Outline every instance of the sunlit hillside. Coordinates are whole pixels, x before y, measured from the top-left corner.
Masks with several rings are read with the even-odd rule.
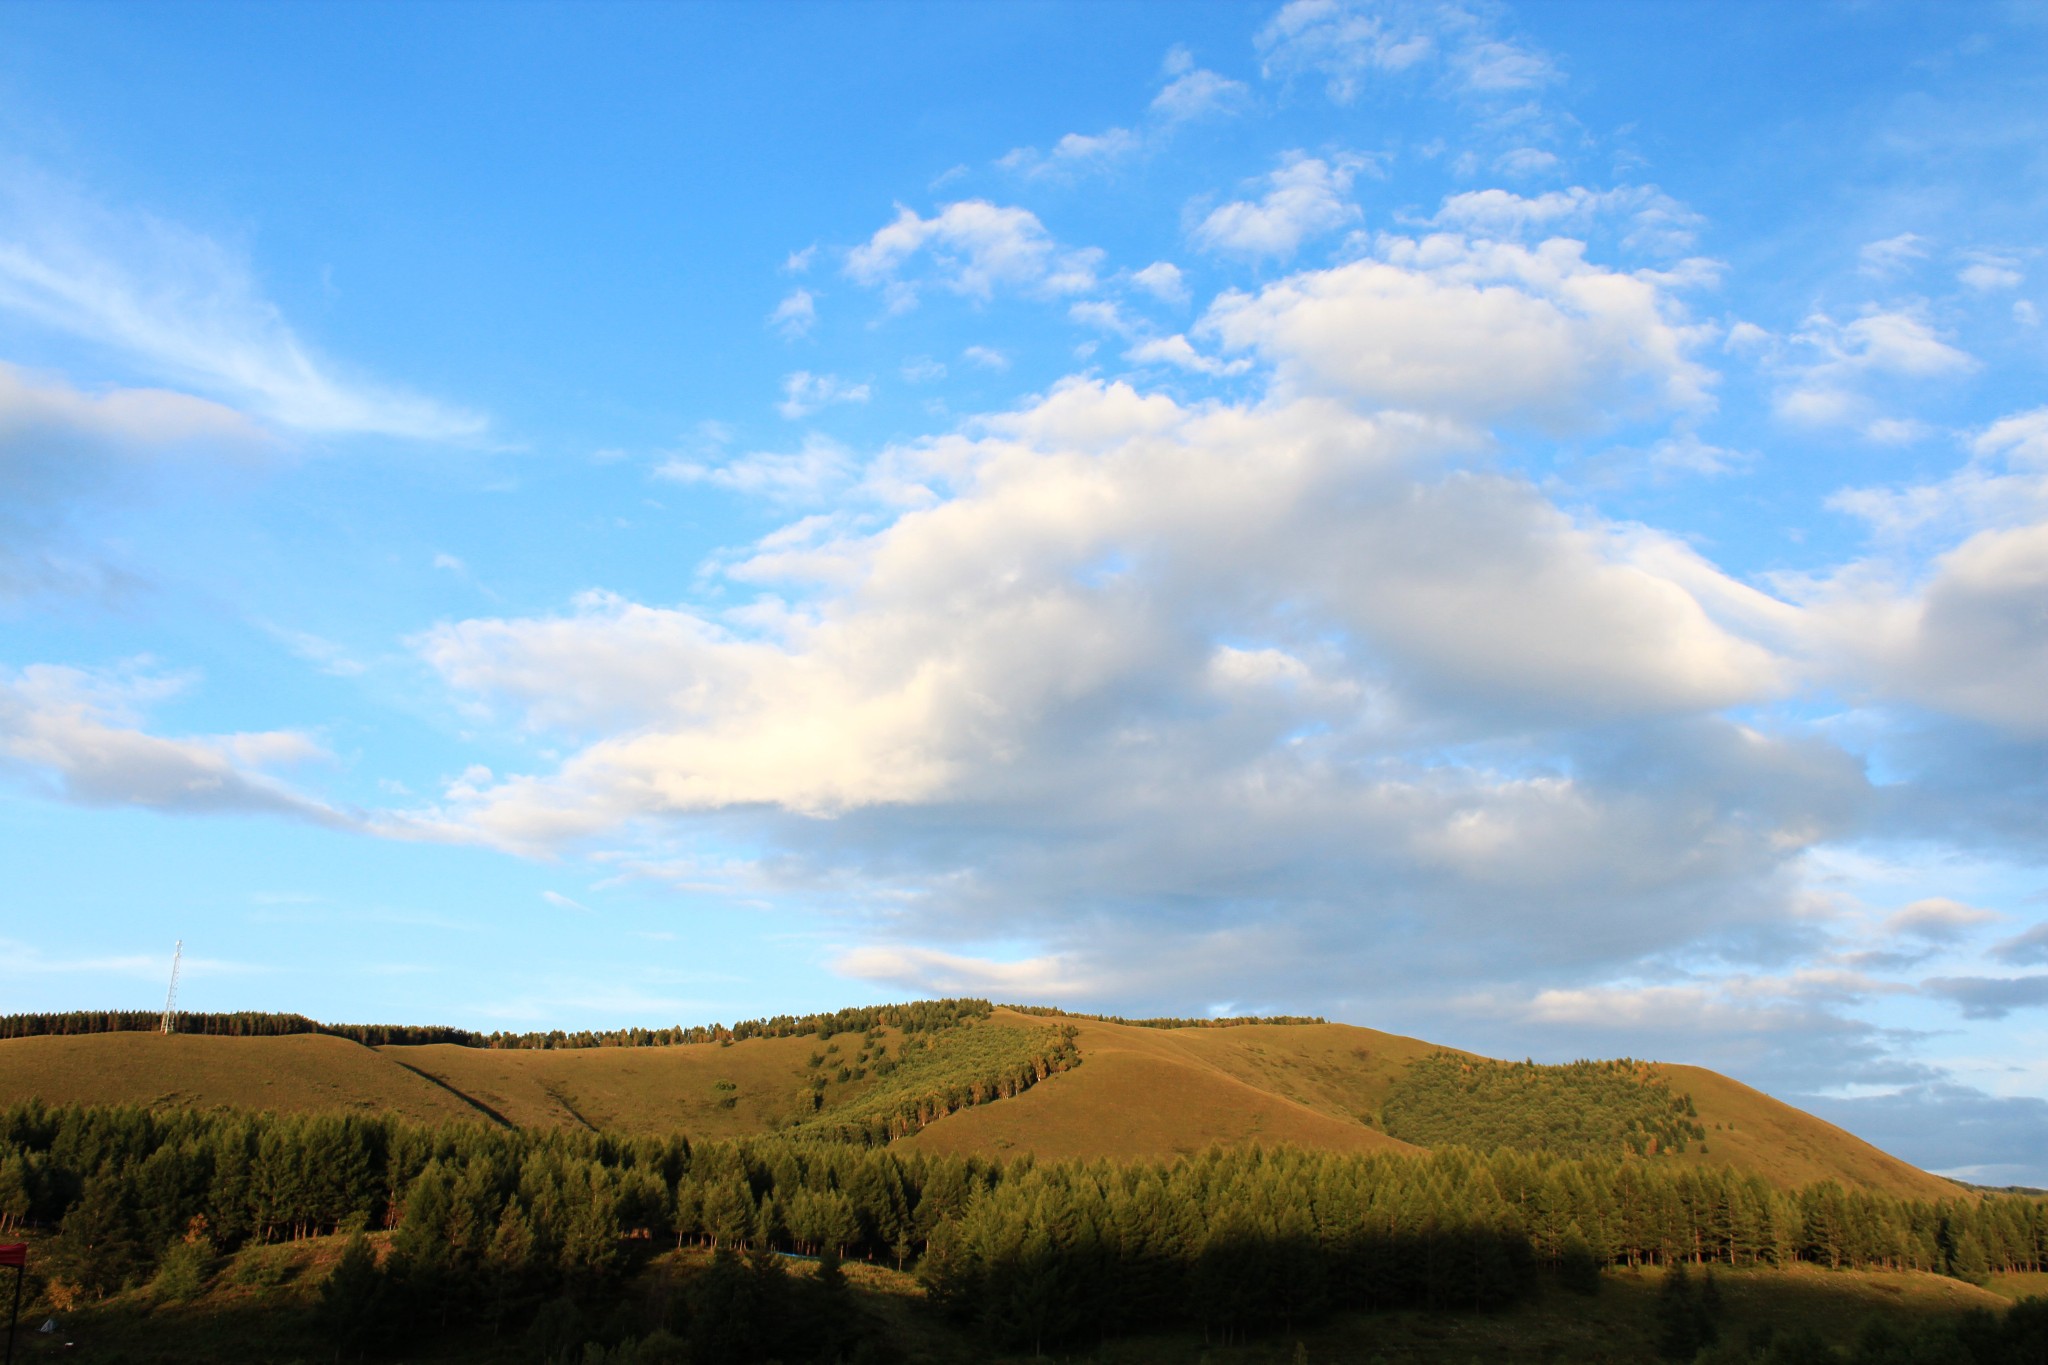
[[[1505,1068],[1413,1038],[1343,1024],[1246,1022],[1224,1027],[1161,1027],[983,1006],[960,1021],[916,1030],[878,1021],[856,1031],[642,1046],[488,1047],[444,1043],[368,1046],[340,1036],[220,1037],[123,1032],[0,1040],[0,1096],[72,1103],[319,1113],[385,1112],[420,1121],[462,1120],[526,1129],[564,1128],[720,1138],[772,1133],[904,1142],[917,1151],[1079,1158],[1160,1158],[1251,1142],[1338,1151],[1416,1151],[1440,1145],[1515,1146],[1570,1155],[1607,1155],[1633,1141],[1649,1160],[1738,1168],[1787,1189],[1825,1179],[1908,1198],[1944,1198],[1957,1189],[1825,1122],[1714,1072],[1683,1065],[1635,1066],[1602,1082],[1561,1068]],[[1620,1113],[1613,1136],[1582,1133],[1587,1115],[1620,1097],[1644,1096],[1651,1122]],[[1421,1096],[1416,1084],[1455,1060],[1452,1075]],[[1654,1113],[1690,1108],[1659,1138]],[[1497,1073],[1516,1089],[1476,1088],[1480,1077]]]

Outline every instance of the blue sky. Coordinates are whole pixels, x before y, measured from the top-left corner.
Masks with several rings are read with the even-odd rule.
[[[1130,1012],[1313,1012],[1510,1056],[1647,1055],[1706,1063],[1798,1101],[1933,1169],[2047,1184],[2048,360],[2048,26],[2033,5],[1348,4],[1229,5],[5,6],[0,32],[0,1008],[151,1007],[182,937],[186,1006],[493,1028],[683,1023],[948,992]]]

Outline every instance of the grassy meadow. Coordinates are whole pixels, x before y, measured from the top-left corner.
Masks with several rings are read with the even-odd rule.
[[[830,1104],[841,1104],[879,1083],[872,1071],[840,1080],[838,1071],[865,1050],[861,1035],[841,1035],[825,1042],[813,1037],[751,1039],[727,1045],[712,1043],[665,1047],[556,1050],[494,1050],[442,1045],[378,1048],[379,1056],[433,1078],[515,1127],[687,1133],[705,1137],[733,1137],[776,1130],[809,1115],[810,1080],[823,1075]],[[902,1047],[903,1031],[884,1027],[876,1045],[894,1052]],[[808,1064],[813,1054],[826,1059],[815,1068]]]
[[[34,1097],[51,1104],[135,1104],[154,1109],[242,1110],[287,1113],[392,1113],[417,1122],[473,1121],[478,1115],[471,1103],[373,1050],[341,1038],[316,1035],[244,1038],[121,1032],[85,1035],[14,1038],[0,1041],[0,1101]]]

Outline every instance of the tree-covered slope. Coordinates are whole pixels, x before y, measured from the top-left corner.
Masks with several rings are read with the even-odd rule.
[[[1757,1177],[1618,1156],[1577,1159],[1523,1152],[1349,1153],[1246,1146],[1165,1161],[1006,1161],[782,1136],[725,1141],[363,1118],[50,1107],[0,1104],[0,1230],[30,1240],[30,1312],[86,1321],[110,1297],[158,1314],[156,1340],[116,1356],[89,1347],[79,1358],[147,1360],[444,1359],[474,1343],[503,1344],[489,1359],[614,1361],[612,1345],[665,1332],[695,1361],[889,1359],[860,1348],[877,1324],[836,1331],[832,1305],[786,1294],[787,1257],[862,1258],[913,1271],[930,1302],[975,1348],[950,1359],[1076,1350],[1136,1334],[1197,1332],[1212,1346],[1288,1340],[1348,1312],[1433,1314],[1440,1337],[1475,1321],[1466,1310],[1506,1311],[1562,1291],[1590,1313],[1606,1282],[1657,1267],[1660,1278],[1795,1274],[1806,1268],[1879,1274],[1895,1300],[1932,1274],[1967,1283],[2048,1270],[2048,1203],[2016,1195],[1911,1201],[1824,1184],[1780,1191]],[[275,1286],[301,1262],[300,1242],[337,1233],[357,1235],[293,1309],[328,1345],[271,1354],[215,1337],[213,1354],[175,1347],[184,1307],[216,1285]],[[2036,1360],[2048,1340],[2048,1302],[1978,1322],[1968,1350],[1856,1355],[1854,1365],[1909,1359],[1987,1365]],[[1689,1359],[1727,1303],[1704,1287],[1681,1300]],[[691,1246],[717,1254],[668,1293],[647,1278]],[[1546,1357],[1642,1360],[1642,1350]]]
[[[1412,1062],[1390,1086],[1379,1115],[1387,1132],[1423,1147],[1463,1146],[1483,1151],[1503,1147],[1581,1157],[1627,1154],[1640,1157],[1682,1153],[1706,1136],[1690,1095],[1673,1091],[1660,1068],[1631,1060],[1574,1062],[1563,1066],[1504,1062],[1441,1051]]]

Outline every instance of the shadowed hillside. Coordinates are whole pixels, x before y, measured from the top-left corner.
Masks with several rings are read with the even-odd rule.
[[[802,1365],[1092,1356],[1100,1361],[1462,1359],[1764,1361],[1764,1365],[2016,1365],[2048,1358],[2048,1301],[2020,1301],[2048,1267],[2048,1203],[2011,1195],[1910,1202],[1826,1184],[1780,1193],[1760,1179],[1620,1154],[1339,1152],[1246,1145],[1161,1161],[992,1160],[890,1146],[758,1136],[732,1141],[368,1118],[49,1106],[33,1101],[0,1106],[0,1232],[27,1241],[29,1318],[58,1317],[62,1332],[29,1347],[43,1356],[128,1362],[374,1360],[683,1365],[779,1359]]]

